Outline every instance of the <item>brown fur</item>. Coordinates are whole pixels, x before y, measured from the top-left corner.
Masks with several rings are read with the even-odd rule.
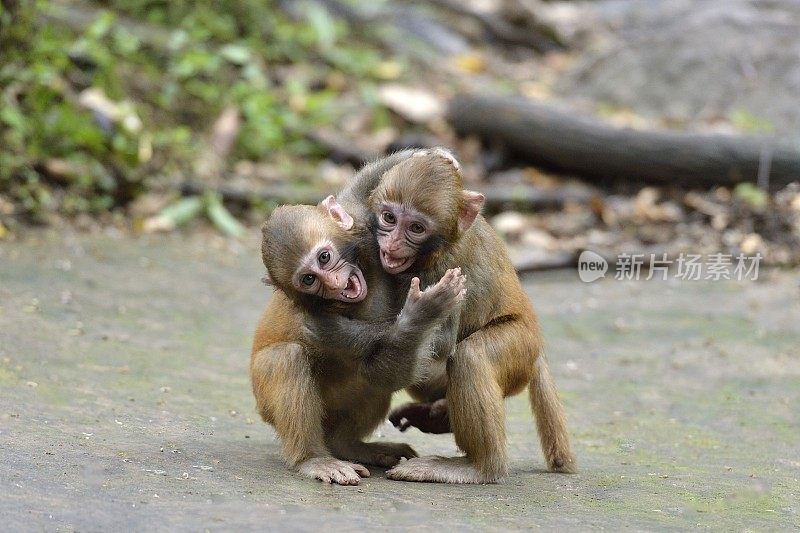
[[[305,332],[305,318],[311,313],[346,312],[365,317],[379,317],[383,313],[391,314],[394,303],[386,299],[389,290],[381,290],[381,274],[375,267],[363,271],[369,286],[367,299],[356,305],[321,299],[294,291],[290,280],[298,261],[315,243],[328,238],[340,249],[357,242],[363,237],[363,227],[351,232],[343,230],[331,221],[324,211],[315,206],[286,206],[277,209],[264,226],[262,249],[263,259],[276,290],[257,326],[254,338],[250,365],[252,386],[259,415],[274,427],[281,440],[285,461],[305,474],[325,481],[356,485],[361,477],[369,474],[359,463],[390,466],[403,458],[416,455],[409,446],[389,443],[366,443],[362,442],[385,418],[392,390],[374,386],[359,371],[359,360],[324,352]],[[361,250],[361,260],[368,262],[369,251]]]
[[[467,297],[459,317],[452,324],[457,330],[455,351],[447,361],[446,372],[434,373],[426,383],[412,387],[409,391],[418,400],[430,402],[446,396],[451,426],[457,443],[466,453],[467,460],[419,458],[400,463],[387,474],[394,479],[471,483],[496,482],[507,472],[503,398],[519,393],[527,384],[545,457],[550,470],[565,472],[575,471],[575,462],[571,452],[564,414],[544,358],[542,338],[537,318],[507,254],[505,246],[483,217],[479,215],[470,229],[458,234],[458,219],[463,205],[461,176],[457,169],[444,158],[433,154],[427,158],[415,157],[398,164],[389,171],[370,197],[371,207],[387,201],[397,202],[414,208],[436,221],[444,243],[434,253],[418,258],[410,271],[399,276],[419,275],[424,285],[436,280],[448,267],[459,266],[467,277]]]
[[[327,482],[352,485],[370,474],[360,463],[392,466],[404,458],[416,457],[414,450],[406,444],[362,442],[386,417],[392,392],[408,385],[418,378],[419,361],[428,358],[430,341],[436,328],[463,297],[464,279],[451,272],[433,287],[423,292],[411,291],[400,309],[407,286],[398,292],[377,261],[377,245],[366,230],[366,213],[362,203],[362,216],[351,230],[344,230],[331,219],[326,210],[316,206],[288,206],[277,208],[263,228],[262,256],[271,281],[277,289],[260,319],[254,336],[250,366],[252,385],[258,411],[264,420],[273,425],[281,441],[286,462],[304,474]],[[361,267],[368,288],[366,298],[357,303],[328,300],[295,291],[291,281],[300,259],[322,240],[331,240],[339,253]],[[405,151],[370,165],[360,174],[362,181],[411,155]],[[344,195],[354,203],[361,193],[351,189]]]

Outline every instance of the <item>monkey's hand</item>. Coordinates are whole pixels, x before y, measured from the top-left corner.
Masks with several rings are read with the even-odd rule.
[[[407,403],[391,411],[388,418],[392,424],[402,432],[406,431],[410,427],[415,427],[425,433],[439,434],[451,432],[447,403],[447,399],[441,399],[431,403],[417,402]]]
[[[415,322],[440,322],[447,318],[454,307],[464,300],[466,293],[466,276],[461,274],[461,268],[448,269],[439,282],[432,286],[427,287],[424,291],[420,291],[420,281],[418,277],[413,278],[401,316],[405,316]]]

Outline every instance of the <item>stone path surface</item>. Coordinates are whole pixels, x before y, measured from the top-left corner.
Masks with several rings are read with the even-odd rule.
[[[765,272],[758,282],[620,282],[609,279],[583,284],[572,271],[525,276],[525,285],[540,314],[548,344],[549,360],[568,412],[581,473],[563,476],[545,472],[525,394],[506,402],[511,473],[501,485],[453,486],[388,481],[378,467],[357,487],[329,486],[300,477],[282,465],[273,431],[256,417],[247,372],[251,332],[270,291],[258,281],[263,271],[254,242],[238,246],[207,235],[130,238],[33,233],[20,242],[0,244],[0,514],[3,530],[170,531],[281,529],[314,531],[382,527],[428,530],[585,529],[684,530],[688,528],[782,530],[800,528],[800,278],[798,272]],[[413,430],[403,434],[385,425],[374,438],[408,441],[422,454],[454,454],[452,435],[428,436]]]

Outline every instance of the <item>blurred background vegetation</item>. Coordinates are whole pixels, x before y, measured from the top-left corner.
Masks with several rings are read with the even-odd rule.
[[[588,173],[538,164],[534,145],[529,158],[501,138],[453,126],[447,107],[456,95],[480,92],[517,96],[579,117],[592,115],[609,127],[779,139],[793,168],[800,116],[797,106],[800,7],[790,1],[758,2],[708,0],[684,2],[498,0],[481,2],[421,1],[380,2],[236,0],[1,0],[0,19],[0,238],[14,238],[32,226],[62,223],[87,230],[168,231],[192,221],[237,237],[281,202],[312,202],[338,187],[365,161],[402,147],[447,145],[461,157],[468,186],[492,192],[487,214],[513,247],[520,269],[572,264],[579,249],[590,247],[610,254],[622,250],[762,252],[772,264],[796,264],[800,259],[800,190],[788,178],[771,184],[747,174],[724,180],[629,179],[612,171]]]
[[[286,164],[289,175],[298,158],[319,158],[323,153],[306,135],[317,126],[339,122],[347,109],[336,101],[343,91],[354,91],[359,104],[372,112],[376,127],[387,120],[374,99],[374,81],[384,69],[393,72],[399,67],[382,64],[380,51],[348,34],[344,24],[333,21],[324,9],[312,7],[301,20],[290,20],[269,1],[115,1],[101,2],[5,2],[2,39],[3,62],[0,74],[3,102],[0,120],[4,125],[0,155],[0,190],[25,221],[44,222],[50,213],[96,215],[125,206],[147,190],[159,187],[177,173],[193,172],[193,164],[208,146],[203,137],[224,108],[232,106],[242,127],[225,156],[233,160],[268,160]]]

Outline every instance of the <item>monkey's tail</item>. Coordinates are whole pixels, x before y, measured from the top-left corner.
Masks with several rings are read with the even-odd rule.
[[[532,408],[535,418],[543,452],[550,470],[565,473],[576,473],[576,465],[574,457],[571,451],[565,415],[543,353],[539,354],[534,364],[534,372],[529,387],[529,395]]]

